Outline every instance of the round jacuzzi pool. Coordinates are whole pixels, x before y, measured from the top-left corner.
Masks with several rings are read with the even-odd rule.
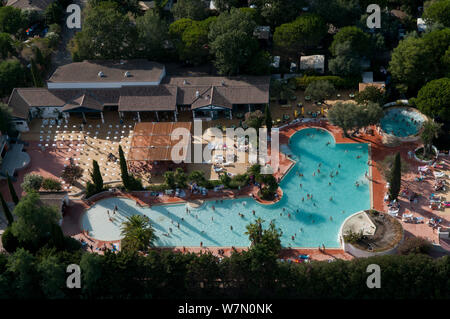
[[[385,133],[396,136],[402,138],[412,136],[418,134],[425,120],[425,116],[418,111],[412,108],[408,107],[395,107],[387,110],[384,116],[381,120],[381,127]]]

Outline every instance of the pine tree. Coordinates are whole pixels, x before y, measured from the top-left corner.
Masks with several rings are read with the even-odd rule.
[[[119,144],[119,157],[121,173],[122,180],[123,184],[126,189],[129,189],[129,184],[130,178],[128,172],[126,160],[121,146]]]
[[[7,181],[9,189],[11,196],[12,199],[16,206],[18,204],[19,200],[19,199],[14,188],[10,177],[8,173],[7,176]]]
[[[389,182],[390,185],[389,190],[389,196],[390,200],[392,200],[397,199],[401,186],[401,160],[400,153],[397,153],[395,157],[392,169],[390,173]]]
[[[12,215],[6,202],[4,199],[2,194],[0,192],[0,199],[3,210],[6,218],[8,222],[8,225],[11,226],[14,220],[13,215]]]
[[[99,192],[103,189],[103,181],[99,166],[97,161],[95,160],[93,160],[93,170],[91,173],[91,177],[92,181],[95,186],[96,191]]]
[[[269,135],[271,133],[272,123],[272,118],[269,106],[267,103],[265,109],[265,115],[264,113],[265,118],[265,122],[267,129]]]

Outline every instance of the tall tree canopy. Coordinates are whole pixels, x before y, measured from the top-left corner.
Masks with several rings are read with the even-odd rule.
[[[168,26],[167,22],[154,12],[149,10],[144,15],[137,18],[136,21],[136,25],[138,36],[138,46],[137,44],[138,54],[150,60],[160,60],[164,58],[167,53],[165,49],[165,43],[168,39]]]
[[[371,49],[371,40],[369,35],[359,28],[354,26],[342,27],[334,36],[332,44],[331,43],[330,50],[334,56],[338,55],[339,45],[344,43],[348,43],[350,48],[354,53],[359,55],[364,56],[369,54]]]
[[[273,36],[274,44],[281,50],[297,54],[301,53],[299,51],[318,45],[327,33],[328,28],[327,27],[324,20],[319,16],[314,14],[305,14],[302,15],[292,22],[284,24],[276,28]]]
[[[392,200],[398,199],[397,198],[401,188],[401,161],[400,152],[396,153],[392,169],[391,169],[388,180],[389,182],[389,199]]]
[[[330,23],[337,27],[341,27],[356,24],[356,22],[360,17],[362,13],[365,8],[361,8],[358,0],[316,0],[311,2],[312,12],[316,13],[323,17],[327,23]]]
[[[119,12],[116,3],[105,2],[93,7],[85,10],[86,15],[83,24],[83,30],[77,33],[71,41],[70,47],[74,60],[95,59],[119,59],[132,57],[135,51],[135,45],[137,37],[136,28],[131,22],[129,17]]]
[[[201,21],[197,21],[190,19],[180,19],[171,24],[169,28],[169,33],[173,42],[175,45],[180,61],[187,62],[197,65],[205,62],[209,56],[208,34],[210,27],[217,17],[211,17]]]
[[[445,76],[450,69],[449,66],[450,59],[446,59],[450,54],[450,29],[447,28],[442,30],[438,30],[427,33],[422,38],[409,37],[404,40],[400,41],[399,45],[393,50],[391,60],[389,64],[389,70],[398,88],[405,92],[415,93],[426,82]]]
[[[0,32],[3,32],[12,34],[16,34],[24,25],[24,19],[21,10],[10,6],[6,6],[4,7],[0,7]]]
[[[250,4],[256,5],[256,10],[258,14],[262,18],[265,25],[269,25],[273,29],[278,26],[284,23],[287,23],[293,20],[298,16],[301,11],[301,8],[306,6],[306,1],[302,0],[252,0]]]
[[[24,86],[27,82],[26,71],[19,61],[14,59],[9,60],[5,60],[0,62],[0,96],[9,95],[14,88]]]
[[[14,49],[13,42],[11,37],[10,34],[6,33],[0,33],[0,58],[5,59],[9,54],[13,54],[15,50]]]
[[[60,217],[55,207],[45,206],[40,202],[39,196],[36,192],[31,192],[22,198],[12,213],[16,216],[16,219],[12,226],[12,233],[18,238],[20,242],[37,243],[46,238],[51,234],[53,225],[57,225]]]
[[[206,9],[204,1],[200,0],[178,0],[175,4],[171,10],[176,20],[186,18],[194,20],[201,20],[205,19],[208,15]]]
[[[431,117],[438,117],[445,121],[450,121],[450,78],[442,78],[435,80],[431,81],[421,88],[416,99],[413,99],[413,101],[417,106],[421,112]]]
[[[258,44],[253,34],[256,23],[251,19],[251,15],[238,9],[234,8],[229,12],[222,12],[217,19],[212,25],[208,36],[210,41],[211,49],[215,57],[215,66],[221,74],[229,75],[238,74],[258,50]]]
[[[450,27],[450,0],[434,0],[432,1],[428,1],[425,3],[423,17],[427,23],[437,23],[441,24],[446,27]]]

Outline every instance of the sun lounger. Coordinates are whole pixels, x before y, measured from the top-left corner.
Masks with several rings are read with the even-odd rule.
[[[433,172],[433,174],[436,178],[445,177],[445,173],[443,172]]]
[[[429,171],[429,169],[428,165],[424,165],[426,166],[419,166],[418,169],[419,172],[425,172]]]
[[[398,217],[399,214],[397,213],[400,211],[396,210],[394,211],[388,211],[388,214],[393,217]]]
[[[402,221],[406,222],[411,220],[413,216],[413,214],[403,214],[402,219]]]

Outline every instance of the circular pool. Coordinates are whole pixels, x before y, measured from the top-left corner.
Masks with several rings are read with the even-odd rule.
[[[385,133],[398,137],[403,138],[416,135],[418,134],[425,120],[425,116],[418,111],[410,107],[394,107],[388,109],[385,113],[380,123],[382,128]]]

